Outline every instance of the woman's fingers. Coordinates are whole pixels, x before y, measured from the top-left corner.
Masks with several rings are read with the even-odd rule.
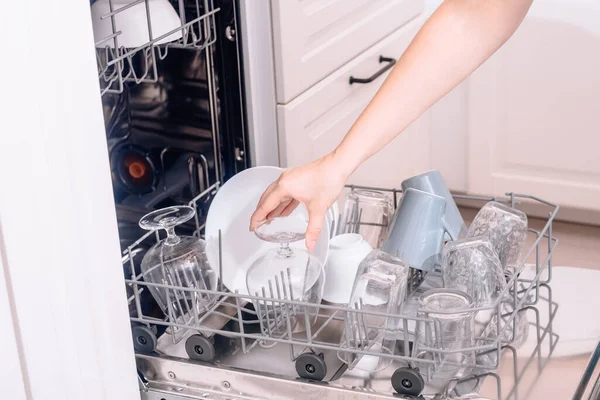
[[[253,231],[260,223],[266,219],[268,214],[272,211],[276,209],[279,204],[283,201],[287,200],[285,195],[278,187],[278,182],[275,182],[265,191],[258,204],[256,209],[251,218],[250,226],[250,230]]]
[[[288,205],[281,213],[281,216],[289,216],[296,208],[299,204],[299,201],[293,199]]]
[[[308,251],[312,253],[316,245],[317,240],[321,232],[325,215],[327,208],[325,207],[320,207],[316,208],[309,208],[309,220],[307,229],[306,234],[306,244]]]
[[[289,206],[289,204],[294,200],[292,199],[284,201],[283,201],[272,211],[267,215],[266,219],[276,218],[283,215],[283,211]]]

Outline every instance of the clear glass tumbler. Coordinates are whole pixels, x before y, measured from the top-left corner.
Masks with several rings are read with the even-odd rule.
[[[350,233],[355,233],[359,234],[375,249],[380,248],[387,237],[389,225],[394,212],[394,206],[389,196],[381,192],[370,190],[357,189],[349,192],[346,196],[344,208],[342,212],[338,227],[337,234]]]
[[[491,306],[496,300],[506,283],[503,268],[491,242],[486,237],[474,237],[447,243],[442,252],[441,264],[444,287],[463,291],[470,295],[477,306]]]
[[[498,202],[492,201],[483,206],[474,219],[467,233],[467,237],[471,237],[486,236],[492,244],[496,252],[505,271],[513,269],[519,266],[520,256],[521,250],[527,235],[528,227],[528,222],[526,214],[520,211]]]
[[[432,289],[422,294],[419,300],[419,307],[415,341],[412,356],[426,361],[417,364],[420,373],[428,384],[435,388],[445,388],[450,380],[462,377],[469,373],[475,362],[475,355],[473,351],[462,351],[474,346],[474,318],[475,314],[472,310],[474,303],[471,297],[466,293],[456,289]]]
[[[344,333],[340,343],[341,348],[347,348],[349,351],[338,351],[339,359],[349,365],[349,369],[355,368],[372,372],[380,370],[386,367],[391,363],[391,359],[386,357],[378,357],[378,354],[394,354],[396,339],[400,323],[400,316],[406,293],[409,267],[402,261],[379,250],[373,250],[360,264],[353,287],[350,303],[348,307],[356,311],[348,311],[344,323]],[[364,355],[353,352],[353,350],[367,351],[373,354]],[[391,314],[387,316],[374,315],[368,312]],[[357,312],[362,310],[368,313]]]

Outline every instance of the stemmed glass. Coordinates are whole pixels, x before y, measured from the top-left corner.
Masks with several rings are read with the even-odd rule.
[[[280,247],[271,249],[257,258],[248,270],[246,280],[249,295],[268,298],[270,300],[254,300],[254,305],[264,334],[268,336],[281,336],[298,330],[298,325],[305,327],[314,323],[317,317],[318,305],[321,301],[323,293],[325,278],[324,268],[320,261],[306,250],[290,247],[290,243],[304,239],[307,226],[307,221],[295,216],[274,218],[267,220],[255,229],[256,236],[262,240],[273,243],[277,243]],[[292,305],[277,300],[291,300],[314,304],[314,307]],[[302,314],[304,319],[298,318]]]
[[[216,290],[217,284],[217,275],[210,266],[206,256],[206,244],[204,240],[193,236],[179,236],[175,234],[175,227],[184,223],[194,217],[195,211],[192,207],[184,206],[175,206],[154,211],[142,217],[139,224],[142,229],[154,231],[161,229],[166,231],[167,237],[154,245],[145,255],[141,264],[141,270],[145,282],[168,285],[168,287],[147,286],[150,292],[171,322],[183,325],[188,325],[198,322],[198,317],[208,311],[210,307],[214,305],[218,296],[211,294],[198,292],[193,289]],[[180,329],[171,327],[168,332],[173,334],[173,341],[178,342],[181,338]]]

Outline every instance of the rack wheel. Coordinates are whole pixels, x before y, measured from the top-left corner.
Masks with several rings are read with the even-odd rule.
[[[157,343],[157,339],[156,335],[152,329],[147,326],[143,325],[134,325],[132,328],[132,333],[135,351],[142,353],[151,353],[155,350]]]
[[[295,366],[297,373],[301,378],[314,380],[319,381],[325,378],[327,371],[327,367],[322,355],[322,354],[317,355],[313,353],[303,353],[296,359]]]
[[[418,396],[424,388],[424,381],[418,371],[411,368],[405,367],[396,369],[391,378],[392,385],[396,392],[403,395],[414,396]]]
[[[215,349],[213,343],[208,339],[201,335],[197,334],[191,336],[186,340],[185,347],[186,351],[188,355],[191,359],[200,361],[209,362],[213,360],[215,356]]]

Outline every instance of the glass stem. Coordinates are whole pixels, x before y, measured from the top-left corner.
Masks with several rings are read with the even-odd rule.
[[[175,233],[174,226],[170,227],[165,228],[165,229],[167,233],[167,237],[165,240],[165,244],[170,245],[174,245],[178,243],[179,243],[180,239]]]
[[[284,258],[289,258],[293,256],[293,250],[290,248],[289,243],[281,243],[277,253],[279,257]]]

